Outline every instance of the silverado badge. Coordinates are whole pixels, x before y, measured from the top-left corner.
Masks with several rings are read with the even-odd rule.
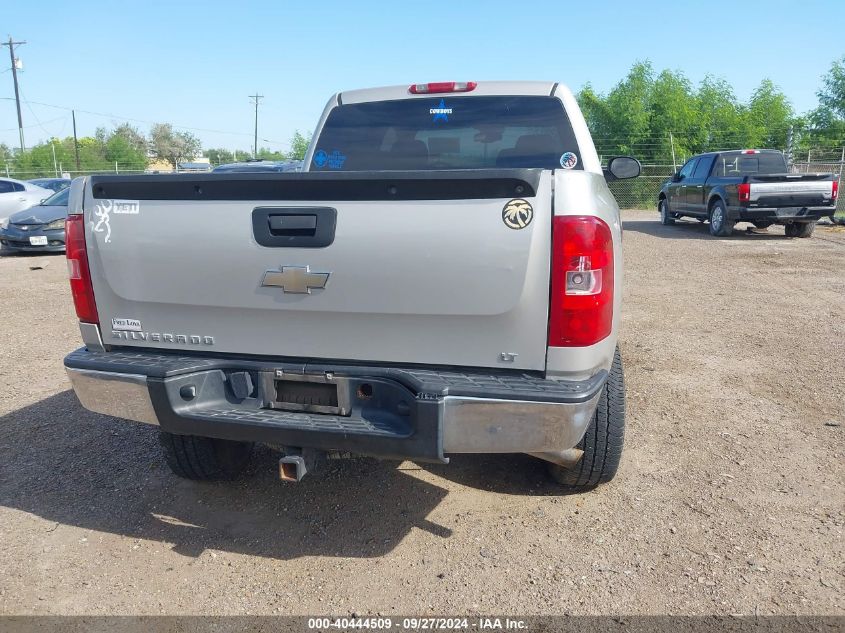
[[[312,289],[322,289],[326,287],[330,272],[311,272],[309,266],[281,266],[280,270],[267,270],[262,277],[261,287],[281,287],[284,293],[310,294]]]
[[[502,218],[505,225],[509,228],[517,230],[523,229],[530,224],[533,218],[533,208],[530,203],[522,199],[515,199],[508,202],[504,207],[502,213]]]

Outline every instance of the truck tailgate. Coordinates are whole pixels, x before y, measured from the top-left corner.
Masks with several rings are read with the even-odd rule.
[[[545,368],[552,205],[550,172],[535,170],[414,174],[272,174],[130,177],[92,177],[86,193],[85,210],[88,254],[104,342],[113,345],[300,358],[532,369]],[[523,199],[534,213],[523,228],[509,228],[503,217],[504,207],[513,199]]]
[[[832,204],[833,178],[830,174],[789,174],[756,175],[749,178],[750,188],[750,205],[761,207],[790,207],[819,206]]]

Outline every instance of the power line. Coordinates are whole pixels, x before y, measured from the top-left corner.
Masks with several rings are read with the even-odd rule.
[[[136,123],[141,123],[151,125],[160,122],[140,119],[111,113],[105,113],[72,108],[70,107],[35,101],[28,101],[29,104],[64,110],[68,112],[77,112],[90,115]],[[175,124],[171,124],[174,128],[191,131],[240,136],[252,137],[252,134],[243,132],[236,132],[214,129],[193,127]],[[286,143],[280,141],[274,140],[270,142],[282,145]],[[10,97],[0,97],[0,100],[14,100]]]
[[[24,129],[41,128],[43,129],[43,125],[49,124],[58,121],[66,121],[68,116],[64,115],[38,123],[24,126]],[[19,128],[13,127],[11,128],[0,128],[0,132],[5,132],[15,130]]]
[[[31,103],[27,99],[22,89],[20,92],[22,100],[26,103],[28,109],[32,115],[35,119],[38,127],[46,134],[51,137],[58,136],[53,134],[48,130],[44,126],[32,107]],[[67,115],[59,118],[64,121],[63,122],[62,128],[59,134],[63,134],[67,123]],[[54,120],[60,120],[58,118]]]

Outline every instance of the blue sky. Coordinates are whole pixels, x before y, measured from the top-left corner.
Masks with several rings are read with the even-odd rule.
[[[832,61],[845,53],[845,41],[835,24],[842,18],[842,0],[805,0],[799,4],[777,1],[699,1],[564,2],[358,1],[289,2],[284,0],[205,2],[66,2],[43,0],[7,3],[2,12],[3,35],[29,42],[17,50],[25,69],[20,75],[26,143],[72,134],[70,112],[36,103],[76,108],[79,135],[90,135],[98,125],[111,126],[129,120],[146,132],[152,122],[169,122],[195,132],[207,147],[250,148],[252,141],[253,111],[248,94],[264,94],[259,117],[261,145],[284,150],[294,130],[311,130],[328,98],[334,91],[362,87],[444,80],[525,79],[559,80],[576,90],[588,82],[603,93],[621,79],[636,59],[650,59],[655,67],[681,70],[696,83],[708,73],[726,78],[744,100],[764,76],[770,78],[783,89],[799,113],[816,106],[815,93]],[[7,48],[0,49],[0,141],[12,146],[19,144]]]

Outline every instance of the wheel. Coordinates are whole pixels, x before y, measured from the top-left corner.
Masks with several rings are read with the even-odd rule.
[[[710,231],[711,235],[721,237],[730,236],[736,222],[728,219],[726,210],[723,202],[719,200],[714,203],[710,213]]]
[[[756,221],[752,224],[758,229],[766,229],[770,227],[773,223],[774,222],[768,221]]]
[[[785,226],[785,233],[787,237],[808,238],[813,234],[815,227],[815,222],[804,222],[802,223],[790,223]]]
[[[249,462],[253,446],[252,442],[241,442],[197,436],[179,435],[161,431],[159,437],[165,459],[173,473],[186,479],[211,481],[218,480],[233,480],[240,474]]]
[[[669,210],[668,202],[665,198],[661,198],[658,205],[658,209],[660,214],[661,225],[675,225],[675,217]]]
[[[617,346],[607,381],[600,395],[596,411],[583,438],[576,448],[585,451],[581,460],[575,468],[567,469],[555,464],[548,464],[550,476],[569,491],[574,492],[587,491],[614,478],[620,462],[624,441],[625,419],[625,397],[623,367],[620,353]]]

